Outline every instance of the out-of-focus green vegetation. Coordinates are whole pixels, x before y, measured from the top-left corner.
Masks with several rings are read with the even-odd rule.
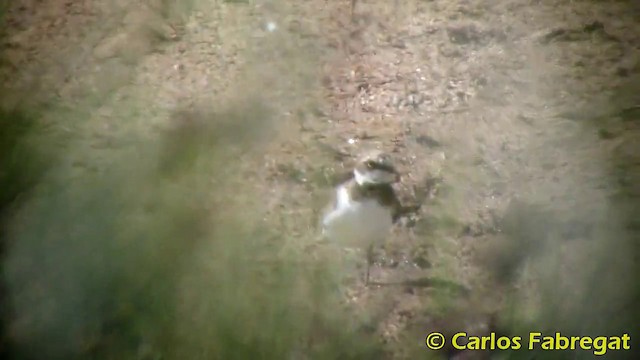
[[[594,110],[595,117],[582,116],[584,130],[595,133],[605,131],[612,135],[605,140],[615,139],[618,145],[610,152],[602,151],[602,157],[591,161],[601,161],[603,186],[597,190],[590,189],[577,174],[575,179],[562,179],[569,182],[573,181],[586,199],[598,199],[597,195],[605,194],[601,201],[589,201],[586,207],[575,206],[576,201],[568,204],[558,203],[547,209],[525,202],[512,202],[500,224],[504,237],[490,244],[487,268],[511,287],[501,319],[511,335],[527,336],[528,332],[556,333],[584,336],[621,336],[627,333],[632,340],[630,350],[622,351],[607,350],[607,355],[617,359],[636,359],[639,351],[633,340],[638,338],[640,287],[638,283],[640,251],[638,219],[640,215],[640,166],[637,142],[640,134],[636,123],[640,118],[638,113],[632,114],[627,110],[639,101],[636,77],[613,93],[607,108]],[[510,359],[529,359],[533,356],[556,359],[592,358],[592,351],[547,351],[538,349],[534,352],[514,351],[500,355]],[[568,148],[585,148],[585,139],[579,139],[577,144],[563,144]],[[597,144],[588,144],[589,149]]]
[[[250,151],[247,126],[256,127],[255,119],[263,120],[266,114],[257,103],[243,109],[180,115],[183,121],[157,139],[136,141],[134,149],[94,172],[72,177],[62,161],[39,178],[39,182],[16,180],[18,174],[31,172],[32,161],[14,143],[5,153],[16,165],[10,168],[11,184],[30,186],[25,198],[7,214],[4,275],[12,312],[10,341],[21,358],[113,358],[189,358],[193,359],[290,358],[295,356],[317,358],[375,358],[376,345],[358,335],[357,328],[342,315],[333,275],[325,262],[282,251],[286,239],[252,215],[252,209],[234,210],[233,202],[251,194],[234,180],[234,154]],[[14,135],[15,143],[26,146],[24,136]],[[6,191],[18,192],[3,186],[3,196],[9,200]]]
[[[241,155],[258,151],[271,134],[271,110],[258,100],[251,99],[245,92],[242,98],[224,109],[176,110],[170,129],[149,135],[123,130],[115,134],[87,125],[94,110],[110,99],[108,94],[89,93],[72,106],[66,103],[23,113],[30,105],[2,115],[0,162],[0,198],[2,202],[2,312],[4,323],[2,350],[10,357],[18,359],[233,359],[378,358],[384,355],[376,341],[362,334],[359,323],[345,313],[333,260],[318,255],[313,258],[288,247],[288,239],[262,219],[260,209],[249,206],[261,197],[239,171]],[[163,19],[181,21],[189,10],[174,2],[161,1],[159,13]],[[119,124],[135,124],[141,114],[133,110],[120,112]],[[92,147],[94,139],[104,140],[104,147]],[[125,84],[110,85],[109,91]]]
[[[18,111],[0,111],[0,163],[0,259],[4,259],[7,253],[8,242],[6,228],[11,218],[12,211],[20,206],[25,200],[36,184],[40,182],[53,158],[46,151],[45,141],[42,135],[41,128],[30,114]],[[2,325],[0,329],[0,354],[4,354],[7,350],[6,337],[6,325],[11,313],[11,308],[8,303],[6,281],[0,281],[0,320]],[[0,275],[5,280],[5,269],[2,265]]]

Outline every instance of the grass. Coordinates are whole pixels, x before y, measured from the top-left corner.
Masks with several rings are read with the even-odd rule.
[[[13,358],[81,359],[188,358],[195,359],[230,358],[375,358],[383,353],[377,343],[362,335],[358,321],[349,320],[336,285],[339,272],[329,259],[309,256],[288,245],[290,239],[261,219],[260,194],[244,180],[238,157],[259,152],[271,133],[270,109],[258,100],[243,98],[220,109],[179,110],[173,116],[173,126],[163,131],[137,131],[147,114],[144,94],[121,89],[131,97],[117,107],[118,124],[110,131],[101,130],[95,111],[113,100],[130,76],[97,91],[84,94],[72,105],[53,103],[28,116],[15,112],[2,117],[3,135],[7,137],[2,154],[3,243],[3,295],[3,319],[10,320],[3,337]],[[168,2],[162,2],[167,11],[159,11],[164,19],[183,19]],[[38,131],[26,127],[30,118]],[[55,124],[39,131],[45,122]]]
[[[332,271],[324,266],[329,262],[314,260],[299,253],[281,252],[287,237],[262,225],[251,208],[229,213],[227,204],[244,201],[228,193],[237,183],[233,176],[218,172],[216,168],[238,150],[249,151],[240,137],[231,135],[243,129],[243,122],[255,121],[252,115],[231,110],[219,113],[216,122],[194,121],[181,124],[156,140],[138,139],[134,152],[124,154],[96,173],[74,177],[60,168],[50,170],[11,217],[7,239],[10,245],[5,262],[5,275],[15,320],[12,325],[13,343],[22,356],[38,356],[28,350],[36,343],[37,353],[46,353],[52,358],[134,358],[136,353],[162,354],[163,358],[286,358],[296,349],[315,358],[363,358],[377,347],[358,333],[356,324],[345,322]],[[223,139],[235,138],[233,147]],[[224,122],[234,125],[225,129]]]

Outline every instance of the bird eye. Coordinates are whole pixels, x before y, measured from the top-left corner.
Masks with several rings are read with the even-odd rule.
[[[374,166],[374,162],[370,160],[366,162],[366,164],[367,168],[372,169]]]

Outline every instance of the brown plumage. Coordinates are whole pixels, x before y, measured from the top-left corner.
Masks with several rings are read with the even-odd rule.
[[[400,215],[402,210],[402,206],[391,184],[368,184],[360,185],[353,179],[346,184],[346,187],[350,194],[353,201],[361,201],[366,198],[375,199],[380,205],[391,208],[393,221],[395,223]]]

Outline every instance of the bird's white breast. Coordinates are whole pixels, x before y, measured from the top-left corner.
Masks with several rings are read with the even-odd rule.
[[[392,225],[392,216],[391,209],[383,206],[375,199],[364,199],[361,201],[352,201],[346,187],[340,186],[337,190],[336,207],[323,218],[323,230],[326,236],[334,241],[347,246],[365,247],[371,244],[380,243],[384,241]]]

